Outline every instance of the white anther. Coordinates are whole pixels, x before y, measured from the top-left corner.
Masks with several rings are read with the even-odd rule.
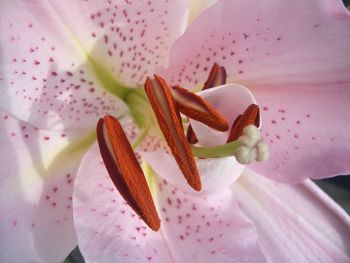
[[[238,162],[242,164],[248,164],[255,160],[260,162],[268,159],[269,155],[268,145],[265,142],[261,137],[261,134],[259,129],[253,125],[247,125],[243,130],[243,135],[239,137],[237,141],[241,143],[241,146],[238,147],[235,152],[235,156]]]

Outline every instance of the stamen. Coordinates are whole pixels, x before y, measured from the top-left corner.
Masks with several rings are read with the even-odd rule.
[[[243,129],[247,126],[253,124],[257,127],[259,127],[260,121],[260,116],[259,112],[260,112],[259,108],[256,104],[252,104],[244,111],[243,115],[239,115],[234,122],[231,128],[230,134],[227,140],[227,142],[231,142],[237,140],[243,133]]]
[[[158,215],[148,186],[142,170],[134,154],[130,144],[118,120],[111,116],[106,116],[103,118],[99,119],[97,126],[97,138],[101,154],[108,172],[114,184],[124,199],[130,206],[153,231],[158,231],[160,227],[160,220]]]
[[[180,112],[192,119],[202,122],[210,127],[220,131],[228,131],[228,124],[224,116],[219,112],[215,109],[201,97],[185,89],[178,86],[176,86],[171,89],[171,94],[176,102],[177,105]]]
[[[216,62],[211,69],[208,78],[203,87],[202,90],[209,89],[218,86],[226,84],[227,75],[224,67],[220,67]]]
[[[227,75],[224,67],[220,67],[216,62],[212,67],[210,71],[209,75],[202,89],[203,90],[226,84]],[[198,140],[192,128],[191,124],[189,124],[187,132],[187,138],[190,144],[194,144],[198,142]]]
[[[151,79],[147,78],[145,84],[145,90],[155,114],[161,130],[174,156],[174,157],[189,185],[198,191],[201,189],[201,183],[195,160],[185,136],[179,116],[179,114],[174,101],[171,95],[170,90],[165,81],[161,78],[155,75],[155,79]]]
[[[187,131],[187,132],[186,136],[188,141],[190,144],[194,144],[198,142],[198,140],[195,134],[191,125],[189,124]]]

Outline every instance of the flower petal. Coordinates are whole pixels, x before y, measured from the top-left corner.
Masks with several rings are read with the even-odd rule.
[[[350,96],[350,54],[349,43],[350,13],[339,0],[306,1],[299,0],[286,3],[285,1],[266,1],[259,3],[249,1],[220,1],[202,14],[176,43],[172,51],[171,67],[161,74],[176,83],[190,87],[206,78],[209,64],[216,62],[225,67],[227,71],[228,79],[245,86],[253,92],[262,107],[263,129],[265,137],[270,144],[271,159],[266,163],[252,165],[261,173],[279,181],[297,183],[308,177],[313,178],[322,178],[339,174],[346,174],[350,172],[348,159],[350,148],[346,146],[350,143],[348,114],[350,106],[347,100]]]
[[[201,195],[201,196],[214,193],[230,186],[242,173],[244,166],[237,162],[234,157],[230,157],[213,159],[197,159],[196,162],[201,180],[202,184],[202,190],[198,192],[193,191],[188,185],[173,157],[169,154],[162,150],[159,149],[155,151],[138,152],[155,171],[160,176],[183,191],[195,195]]]
[[[159,189],[158,198],[158,204],[162,219],[162,230],[164,231],[166,239],[171,240],[168,245],[177,257],[175,262],[265,262],[265,257],[261,251],[259,241],[254,227],[251,223],[240,211],[235,198],[230,189],[223,189],[211,195],[201,196],[197,196],[187,193],[163,180],[156,183]]]
[[[108,92],[121,96],[125,95],[125,88],[119,81],[131,86],[141,83],[146,75],[153,72],[156,67],[167,64],[169,48],[176,37],[182,33],[187,17],[187,1],[172,1],[168,3],[116,1],[73,1],[68,6],[65,2],[30,1],[1,1],[2,16],[0,23],[2,33],[0,38],[2,62],[0,76],[1,91],[0,102],[3,108],[18,118],[29,122],[38,127],[60,130],[66,129],[93,128],[99,116],[109,113],[118,116],[125,114],[125,106],[120,99],[113,96]]]
[[[301,84],[315,85],[331,84],[349,82],[350,52],[348,46],[350,39],[348,32],[350,25],[350,14],[340,0],[314,0],[308,1],[298,0],[287,3],[283,1],[266,1],[257,3],[253,0],[243,1],[222,0],[215,4],[200,15],[189,27],[183,36],[176,41],[171,54],[171,66],[163,76],[174,84],[190,87],[194,84],[200,84],[206,77],[211,65],[215,62],[226,68],[228,78],[249,87],[272,86],[277,88],[281,86]]]
[[[145,262],[152,260],[154,262],[173,262],[166,243],[163,238],[162,231],[156,232],[152,231],[136,214],[127,204],[116,189],[111,180],[108,174],[101,157],[97,146],[95,143],[84,157],[81,163],[75,183],[73,198],[74,212],[74,218],[79,247],[84,257],[86,262],[98,262],[103,258],[105,262],[134,262],[138,261]]]
[[[199,95],[205,99],[209,104],[223,115],[228,122],[231,127],[235,119],[246,110],[247,107],[252,104],[256,104],[256,101],[252,93],[246,88],[238,84],[226,84],[218,87],[209,89],[199,92]],[[204,146],[214,146],[218,145],[225,144],[229,135],[228,132],[219,132],[209,128],[205,125],[201,123],[196,121],[190,120],[193,129],[198,139],[200,144]]]
[[[1,111],[0,118],[0,143],[1,147],[0,170],[0,249],[0,257],[2,262],[62,262],[76,245],[76,238],[73,225],[72,204],[72,191],[74,178],[84,147],[90,143],[93,138],[80,134],[51,132],[43,130],[39,130],[28,124],[17,120]]]
[[[299,185],[286,185],[274,182],[262,176],[247,169],[233,187],[233,191],[239,201],[240,207],[243,213],[252,220],[257,229],[262,248],[268,259],[272,262],[349,262],[350,258],[349,243],[350,245],[350,218],[339,206],[310,181],[306,181]]]
[[[95,144],[89,151],[83,160],[75,183],[74,196],[74,214],[79,246],[86,262],[95,262],[103,258],[105,262],[180,262],[232,262],[232,260],[252,262],[263,262],[264,258],[259,246],[254,228],[248,220],[242,215],[229,190],[217,195],[209,197],[195,197],[180,190],[163,181],[151,180],[151,185],[162,221],[159,232],[154,232],[147,227],[126,204],[115,189],[99,156],[98,149]]]
[[[330,86],[321,87],[303,87],[279,92],[277,97],[275,92],[269,90],[256,94],[258,100],[262,101],[263,129],[263,136],[269,145],[270,153],[269,160],[261,164],[252,164],[252,168],[260,173],[280,182],[296,183],[301,182],[306,178],[323,178],[341,174],[350,174],[349,160],[350,152],[349,114],[350,110],[350,104],[348,100],[350,93],[349,85]]]

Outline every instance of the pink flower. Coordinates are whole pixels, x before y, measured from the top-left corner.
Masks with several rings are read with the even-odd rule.
[[[349,261],[349,217],[307,178],[320,178],[349,172],[347,157],[350,153],[348,129],[350,70],[349,34],[350,14],[338,0],[278,2],[222,1],[214,5],[195,20],[180,38],[186,26],[186,4],[181,1],[132,3],[128,1],[113,3],[109,1],[92,4],[88,1],[59,4],[36,1],[6,1],[1,8],[1,53],[2,61],[0,77],[2,118],[1,127],[2,163],[1,168],[1,261],[61,261],[76,244],[75,230],[85,261],[160,262],[265,262],[345,262]],[[233,157],[198,162],[204,190],[198,194],[192,193],[171,158],[159,150],[143,155],[157,173],[148,172],[152,179],[151,190],[162,221],[161,231],[153,233],[126,204],[115,189],[102,162],[93,131],[100,115],[111,114],[122,120],[123,127],[132,139],[138,131],[128,111],[128,105],[136,121],[142,124],[140,103],[131,99],[128,87],[140,86],[148,75],[159,74],[172,83],[188,87],[202,84],[215,61],[226,68],[230,82],[243,85],[253,93],[262,109],[263,136],[270,145],[270,161],[245,168],[242,174],[231,168]],[[232,98],[235,92],[218,88],[204,96],[219,109],[224,111],[239,104],[244,99],[243,89],[236,89],[240,95]],[[217,143],[212,133],[197,132],[202,128],[192,123],[200,142]],[[171,46],[170,66],[166,69],[158,69],[167,66]],[[73,224],[72,206],[74,206],[75,231]]]

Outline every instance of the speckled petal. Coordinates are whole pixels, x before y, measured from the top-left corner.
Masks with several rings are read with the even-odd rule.
[[[262,109],[263,135],[270,147],[271,152],[269,161],[262,164],[254,164],[253,168],[275,180],[284,182],[297,183],[306,178],[322,178],[339,174],[346,174],[350,172],[348,157],[350,153],[349,113],[350,107],[348,100],[350,96],[350,33],[350,14],[340,0],[284,1],[266,1],[258,3],[252,0],[244,1],[230,1],[222,0],[207,10],[193,22],[187,31],[176,43],[172,51],[171,67],[162,75],[174,83],[189,87],[203,82],[212,63],[216,62],[226,68],[229,81],[242,84],[252,91]]]
[[[218,262],[228,263],[235,262],[257,262],[261,263],[265,262],[265,257],[261,251],[260,244],[253,225],[240,211],[240,209],[231,189],[222,189],[213,194],[209,195],[195,196],[180,189],[163,180],[155,183],[155,188],[158,188],[158,205],[162,220],[162,229],[165,234],[165,238],[170,241],[169,246],[176,256],[175,262],[201,262],[205,263]]]
[[[122,199],[109,177],[102,161],[99,157],[98,149],[95,144],[88,152],[83,159],[75,184],[73,199],[75,223],[79,246],[86,262],[96,262],[102,259],[106,262],[198,262],[231,262],[235,259],[239,262],[264,262],[255,230],[249,220],[241,214],[230,189],[208,197],[197,197],[186,193],[166,182],[153,177],[151,184],[154,199],[161,218],[161,228],[158,233],[150,230],[135,214]]]
[[[92,138],[87,138],[84,134],[52,132],[37,129],[26,123],[17,120],[2,111],[0,117],[0,146],[1,151],[0,168],[0,262],[62,262],[76,245],[76,238],[73,225],[72,202],[72,193],[73,183],[80,159],[85,147],[91,142]]]
[[[312,182],[308,180],[300,184],[291,186],[274,182],[252,171],[247,169],[233,187],[233,193],[237,198],[241,210],[246,216],[252,220],[257,229],[261,246],[263,251],[270,262],[335,262],[344,263],[350,261],[350,253],[349,249],[350,239],[350,218],[340,207]]]
[[[1,62],[0,83],[2,87],[0,100],[1,106],[18,118],[31,123],[38,127],[60,130],[66,129],[93,128],[99,116],[109,113],[118,116],[125,114],[125,106],[114,94],[118,94],[117,87],[123,85],[135,86],[140,84],[148,74],[153,74],[156,67],[167,65],[169,49],[175,39],[183,32],[187,19],[187,1],[172,1],[159,3],[154,1],[73,1],[69,3],[57,1],[15,1],[1,1],[2,16],[0,22],[1,32]]]
[[[95,143],[82,160],[75,184],[73,199],[75,227],[78,239],[78,244],[86,262],[97,262],[102,259],[106,262],[172,262],[172,255],[163,236],[162,228],[159,232],[152,231],[136,214],[128,205],[121,196],[110,179],[99,152],[98,146]]]

